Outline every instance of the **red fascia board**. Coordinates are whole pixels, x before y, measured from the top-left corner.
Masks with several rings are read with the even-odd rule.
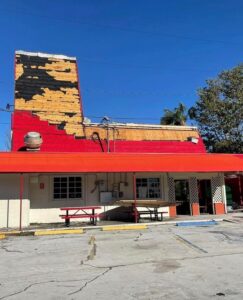
[[[124,153],[43,153],[39,152],[35,153],[21,152],[2,152],[0,155],[0,173],[68,173],[83,172],[87,173],[100,172],[228,172],[243,171],[243,154],[238,155],[234,154],[164,154]]]

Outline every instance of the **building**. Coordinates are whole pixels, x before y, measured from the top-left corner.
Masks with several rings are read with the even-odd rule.
[[[167,216],[174,217],[178,214],[192,215],[207,214],[221,214],[226,212],[226,195],[224,175],[243,171],[243,155],[207,154],[202,140],[196,128],[189,126],[170,126],[112,123],[105,120],[99,124],[91,122],[84,117],[80,92],[76,58],[71,57],[18,51],[15,57],[15,102],[12,117],[12,151],[8,153],[0,153],[0,227],[27,226],[31,223],[45,223],[60,222],[60,207],[67,206],[93,205],[100,204],[105,216],[113,217],[121,214],[116,201],[134,199],[162,200],[169,205],[161,208]],[[26,134],[33,131],[41,134],[43,143],[38,151],[28,151],[24,141]]]
[[[15,58],[15,108],[12,117],[12,151],[19,151],[24,150],[24,137],[28,131],[37,131],[41,133],[44,141],[40,151],[59,152],[118,152],[169,153],[173,152],[180,153],[206,153],[205,148],[196,128],[187,126],[168,126],[114,123],[110,124],[100,124],[88,122],[84,117],[80,93],[76,59],[71,57],[41,54],[39,53],[29,53],[18,51]],[[192,138],[197,138],[196,143],[191,142]]]

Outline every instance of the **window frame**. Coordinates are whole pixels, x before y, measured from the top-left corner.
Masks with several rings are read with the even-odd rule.
[[[79,200],[83,200],[84,192],[84,184],[83,175],[69,174],[67,175],[53,175],[51,179],[51,188],[52,186],[51,193],[51,197],[53,201],[66,201]],[[67,197],[65,198],[66,197],[55,198],[54,195],[54,188],[55,190],[54,184],[55,178],[67,178],[67,182],[66,193]],[[81,197],[70,197],[70,187],[70,178],[74,177],[75,179],[76,177],[81,179],[81,185],[80,187],[81,191],[80,190]],[[75,194],[78,194],[76,193],[78,192],[74,191]],[[73,187],[75,189],[76,188],[75,186]],[[61,187],[60,188],[61,190]]]
[[[160,176],[152,176],[150,177],[136,177],[136,198],[138,199],[155,200],[161,199],[162,195],[162,181]],[[144,197],[139,197],[139,195],[138,188],[139,188],[137,180],[142,180],[140,181],[146,180],[147,182],[147,186],[146,184],[147,189],[146,196]],[[157,197],[150,197],[149,189],[150,189],[153,188],[157,189],[157,194],[159,194],[159,196]],[[158,186],[156,187],[151,187],[150,184],[151,184],[150,180],[154,180],[154,179],[158,180]],[[156,190],[152,192],[155,194],[156,194]],[[147,195],[148,193],[148,197]]]

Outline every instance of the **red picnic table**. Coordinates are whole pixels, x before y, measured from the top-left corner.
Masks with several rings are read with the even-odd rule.
[[[94,211],[102,208],[99,206],[82,206],[80,207],[63,207],[59,209],[62,211],[66,211],[66,213],[65,215],[61,215],[59,216],[63,219],[65,219],[65,225],[68,227],[70,224],[70,219],[75,218],[73,219],[80,218],[89,218],[91,223],[91,224],[96,225],[97,223],[97,219],[99,216],[99,214]],[[70,211],[73,211],[73,213],[70,213]]]

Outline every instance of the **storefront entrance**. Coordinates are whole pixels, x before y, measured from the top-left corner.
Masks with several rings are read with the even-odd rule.
[[[191,213],[190,203],[189,188],[189,184],[188,180],[175,180],[175,195],[176,203],[177,215],[190,215]]]
[[[200,214],[213,214],[212,196],[211,187],[211,180],[198,180],[198,188],[199,198]]]

